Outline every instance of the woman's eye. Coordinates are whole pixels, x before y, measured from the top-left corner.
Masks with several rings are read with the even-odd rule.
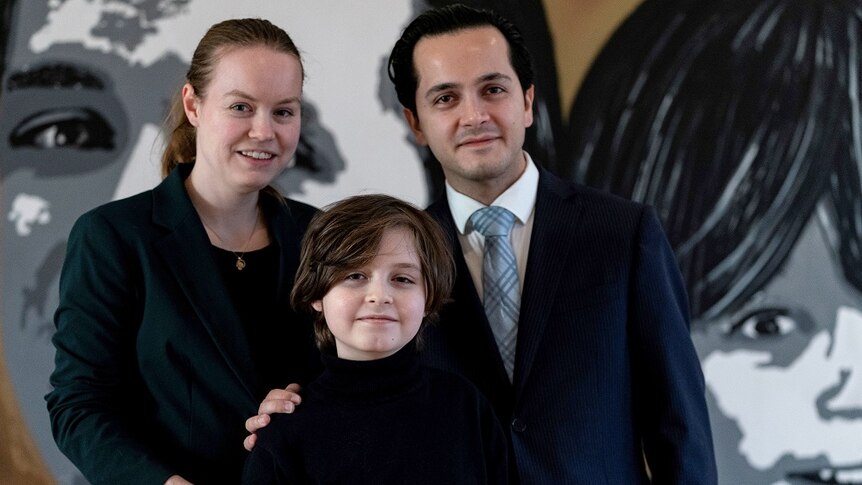
[[[283,118],[287,118],[293,116],[293,111],[291,110],[286,109],[282,109],[280,110],[276,110],[275,112],[275,116]]]
[[[250,111],[250,107],[248,105],[244,104],[233,104],[235,105],[231,105],[230,109],[234,111],[241,112],[246,112]]]
[[[797,321],[783,309],[766,309],[750,313],[744,317],[731,328],[730,333],[738,333],[750,339],[759,339],[767,337],[779,337],[789,334],[797,329]]]

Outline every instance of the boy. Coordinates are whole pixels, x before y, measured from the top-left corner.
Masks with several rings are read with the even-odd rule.
[[[367,483],[456,484],[507,483],[506,439],[490,405],[468,381],[453,374],[420,366],[418,359],[421,328],[434,318],[450,292],[454,276],[454,262],[443,233],[430,216],[407,203],[384,195],[365,195],[344,199],[313,219],[303,241],[300,265],[291,298],[295,309],[315,312],[315,334],[325,368],[323,374],[303,391],[303,404],[292,414],[273,415],[271,424],[259,432],[257,444],[246,462],[244,483]]]

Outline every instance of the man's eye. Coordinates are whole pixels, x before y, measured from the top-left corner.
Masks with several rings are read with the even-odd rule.
[[[453,96],[449,95],[443,95],[436,98],[435,103],[436,104],[445,104],[449,103],[453,100]]]
[[[12,132],[9,139],[10,146],[18,148],[26,147],[44,149],[65,148],[88,149],[102,149],[109,150],[114,148],[114,131],[107,122],[99,113],[87,108],[64,108],[41,111],[23,120]]]
[[[751,339],[759,339],[767,337],[778,337],[786,335],[796,330],[798,326],[796,320],[783,309],[765,309],[753,312],[745,316],[732,326],[729,333],[732,334],[737,333]]]

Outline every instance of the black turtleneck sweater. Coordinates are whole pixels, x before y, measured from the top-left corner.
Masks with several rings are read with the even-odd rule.
[[[323,353],[324,373],[303,390],[303,401],[293,414],[273,414],[271,424],[259,431],[256,445],[246,462],[243,480],[245,484],[466,484],[506,484],[507,447],[503,431],[490,405],[471,383],[460,376],[420,365],[412,342],[394,355],[374,361],[348,361]]]

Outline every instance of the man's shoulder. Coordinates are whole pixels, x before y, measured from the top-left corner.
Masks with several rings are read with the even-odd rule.
[[[610,192],[563,179],[545,170],[541,170],[535,213],[536,223],[541,225],[548,221],[561,222],[561,218],[570,218],[580,224],[596,223],[607,228],[614,226],[629,226],[636,224],[646,210],[646,206],[614,194]],[[571,216],[578,213],[577,217]]]
[[[643,210],[644,205],[602,189],[584,185],[579,183],[563,179],[547,170],[540,170],[539,195],[554,195],[569,199],[576,200],[580,203],[596,206],[607,206],[615,209],[639,212]]]

